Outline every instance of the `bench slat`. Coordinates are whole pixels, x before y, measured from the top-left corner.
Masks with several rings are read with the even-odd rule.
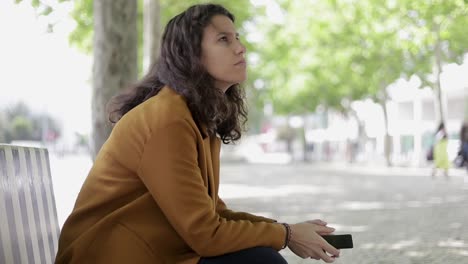
[[[52,183],[48,153],[48,149],[7,145],[0,144],[0,263],[53,263],[58,245],[59,228]]]

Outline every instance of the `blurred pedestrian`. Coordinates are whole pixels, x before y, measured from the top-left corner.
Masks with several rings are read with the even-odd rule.
[[[438,169],[443,170],[445,178],[448,178],[448,171],[450,167],[450,161],[448,155],[448,135],[444,124],[445,123],[441,122],[438,127],[435,134],[435,141],[433,151],[434,165],[432,173],[433,179],[436,175]]]
[[[460,134],[460,146],[458,154],[456,160],[456,165],[459,167],[466,167],[468,173],[468,122],[464,122],[461,129]]]

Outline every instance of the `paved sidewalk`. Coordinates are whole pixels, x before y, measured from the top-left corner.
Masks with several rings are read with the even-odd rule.
[[[222,163],[220,196],[234,209],[251,212],[275,218],[281,221],[293,223],[305,220],[320,218],[325,220],[337,229],[337,233],[352,233],[354,240],[355,248],[351,250],[342,250],[342,257],[334,263],[347,264],[457,264],[468,263],[468,182],[463,174],[456,174],[447,181],[441,176],[434,179],[429,178],[430,169],[414,169],[353,166],[349,167],[343,164],[329,164],[255,165]],[[90,157],[72,156],[61,159],[51,155],[51,166],[60,226],[73,208],[76,196],[91,165]],[[285,249],[282,253],[290,264],[301,263],[320,263],[314,260],[302,260]]]
[[[409,264],[453,264],[468,263],[468,184],[462,174],[452,176],[447,180],[441,176],[431,179],[429,170],[396,168],[390,169],[354,166],[354,167],[341,166],[296,164],[288,165],[268,165],[222,164],[220,195],[232,209],[251,212],[292,223],[312,219],[321,218],[337,229],[337,233],[352,233],[355,247],[351,250],[342,250],[342,257],[334,263],[359,264],[384,264],[388,263]],[[312,259],[302,260],[287,250],[281,252],[290,263],[319,263]]]

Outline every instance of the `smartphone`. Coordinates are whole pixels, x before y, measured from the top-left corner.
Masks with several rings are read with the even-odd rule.
[[[350,234],[344,234],[340,235],[323,235],[322,237],[330,244],[336,248],[339,249],[353,248],[353,244],[352,237]]]

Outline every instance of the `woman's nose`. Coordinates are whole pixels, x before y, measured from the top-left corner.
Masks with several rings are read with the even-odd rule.
[[[246,53],[246,49],[245,45],[243,45],[239,40],[238,42],[235,50],[236,54],[244,54]]]

